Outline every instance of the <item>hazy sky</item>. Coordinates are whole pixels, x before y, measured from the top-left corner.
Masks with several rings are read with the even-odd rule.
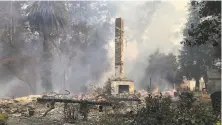
[[[127,3],[122,5],[118,11],[117,17],[121,17],[124,21],[125,33],[125,48],[125,75],[126,77],[135,81],[135,84],[137,87],[139,82],[143,76],[145,67],[148,65],[147,60],[148,56],[158,48],[163,52],[167,53],[170,52],[177,54],[178,50],[181,46],[180,43],[183,37],[182,32],[187,19],[188,12],[187,7],[187,0],[166,0],[158,3],[151,1],[148,2],[149,6],[145,11],[144,8],[142,8],[147,1],[135,2],[125,2]],[[149,13],[146,18],[141,17],[144,11]],[[145,21],[143,25],[141,22],[141,19]],[[113,57],[113,52],[110,53],[111,57]],[[110,45],[114,47],[113,43]],[[127,39],[130,37],[130,40]]]
[[[181,46],[180,43],[182,39],[182,34],[183,28],[186,22],[188,13],[187,8],[187,0],[172,0],[158,1],[130,1],[112,1],[108,4],[113,14],[113,22],[116,17],[120,17],[124,20],[125,52],[125,76],[129,79],[135,80],[135,86],[138,87],[140,82],[144,76],[144,71],[148,64],[147,58],[151,54],[158,48],[163,52],[167,53],[172,52],[176,54]],[[78,62],[74,63],[75,67],[78,67],[75,72],[72,73],[70,77],[71,78],[70,86],[76,86],[73,88],[79,89],[80,84],[84,85],[91,81],[95,83],[92,84],[103,84],[109,78],[114,75],[114,35],[113,38],[108,44],[99,45],[96,49],[96,47],[89,48],[91,51],[85,51],[85,55],[81,58],[87,59],[91,67],[87,67]],[[0,85],[1,88],[5,88],[4,91],[0,91],[0,96],[11,96],[6,93],[14,94],[10,92],[21,90],[16,94],[21,93],[23,94],[28,92],[28,86],[15,78],[5,84]],[[61,71],[64,66],[65,65],[59,62],[60,61],[55,62],[57,69],[55,69],[57,76],[55,74],[53,84],[58,84],[59,86],[55,85],[57,90],[61,89],[61,84],[64,80],[63,75]],[[96,81],[92,79],[92,75],[93,77],[97,71],[101,74],[98,78],[96,76]],[[104,66],[108,66],[112,70],[105,71]],[[101,46],[105,46],[107,50],[103,49],[101,51]],[[101,62],[109,63],[111,66],[107,64],[102,64]],[[79,82],[77,81],[88,81],[86,82]],[[42,84],[36,83],[40,86]],[[113,26],[113,32],[114,30],[114,24]],[[101,29],[102,31],[107,29]],[[89,58],[89,56],[94,58]],[[24,92],[25,89],[27,92]]]

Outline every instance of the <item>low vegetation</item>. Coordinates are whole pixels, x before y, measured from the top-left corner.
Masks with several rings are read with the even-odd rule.
[[[213,111],[212,107],[210,103],[202,103],[197,101],[194,97],[193,93],[186,92],[188,93],[183,93],[179,96],[179,100],[175,102],[172,101],[171,97],[153,96],[149,95],[146,99],[146,107],[145,107],[138,111],[138,112],[134,117],[130,117],[130,115],[129,114],[127,118],[125,117],[121,117],[117,115],[113,117],[105,116],[96,123],[94,124],[105,125],[113,124],[124,125],[177,125],[214,125],[218,123],[219,119],[219,118]]]

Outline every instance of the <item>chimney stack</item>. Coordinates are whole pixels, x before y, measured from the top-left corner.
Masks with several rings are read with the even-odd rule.
[[[124,62],[123,64],[124,58],[124,41],[123,43],[124,31],[123,20],[120,18],[116,18],[115,23],[115,77],[118,78],[123,79],[124,77]]]

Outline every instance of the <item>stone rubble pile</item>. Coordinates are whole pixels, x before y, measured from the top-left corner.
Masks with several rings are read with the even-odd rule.
[[[55,108],[48,112],[46,116],[44,118],[43,115],[49,108],[49,104],[45,104],[37,103],[37,98],[44,96],[42,95],[30,95],[25,97],[15,98],[0,99],[0,112],[6,114],[9,119],[18,120],[18,121],[13,122],[15,123],[19,121],[21,121],[21,119],[28,119],[29,122],[33,120],[33,122],[37,122],[39,119],[40,121],[38,122],[44,121],[52,121],[61,122],[64,117],[64,103],[55,103]],[[104,111],[99,113],[98,108],[95,110],[90,110],[89,114],[88,115],[88,119],[94,120],[98,119],[97,120],[105,114],[107,113],[112,114],[116,113],[125,114],[130,112],[131,110],[134,114],[135,113],[141,108],[145,106],[145,101],[144,101],[147,94],[145,91],[137,92],[137,96],[142,100],[141,103],[135,102],[125,102],[123,101],[119,103],[119,108],[118,106],[114,108],[110,106],[106,107],[104,107]],[[49,96],[55,97],[56,96],[60,98],[70,98],[78,100],[84,100],[97,101],[101,100],[105,101],[103,97],[99,98],[97,98],[98,94],[93,94],[87,93],[89,94],[73,95],[75,96],[65,95],[56,95],[51,94],[46,95]],[[82,119],[81,113],[78,117],[80,118],[78,119]],[[34,121],[35,118],[37,121]],[[126,96],[125,94],[124,97]]]
[[[36,108],[35,104],[36,104],[35,102],[38,97],[40,97],[40,95],[29,95],[31,96],[24,97],[13,99],[1,99],[0,102],[0,108],[1,112],[2,112],[8,115],[9,116],[19,117],[20,116],[32,116],[34,113],[35,108]]]

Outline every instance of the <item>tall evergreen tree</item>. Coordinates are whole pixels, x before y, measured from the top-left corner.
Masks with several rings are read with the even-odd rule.
[[[185,36],[186,38],[184,41],[185,45],[196,46],[203,44],[209,44],[209,46],[212,46],[214,59],[220,59],[221,57],[221,10],[221,1],[202,1],[198,2],[196,1],[192,1],[190,7],[190,14],[187,25],[186,24],[188,30],[189,30]],[[193,20],[196,20],[196,23],[193,22]]]
[[[217,58],[214,53],[215,52],[215,48],[212,43],[213,41],[211,40],[216,40],[219,38],[214,38],[210,40],[209,39],[213,32],[214,28],[212,25],[205,25],[207,19],[203,19],[203,8],[207,7],[209,5],[207,5],[203,7],[203,3],[204,5],[207,3],[203,2],[192,1],[190,4],[190,8],[189,10],[190,12],[188,20],[186,27],[184,31],[184,45],[181,51],[180,52],[179,61],[181,69],[182,74],[188,78],[189,79],[195,78],[196,82],[196,88],[199,88],[199,81],[202,76],[204,76],[205,81],[207,78],[207,67],[212,65],[215,59],[215,57]]]

